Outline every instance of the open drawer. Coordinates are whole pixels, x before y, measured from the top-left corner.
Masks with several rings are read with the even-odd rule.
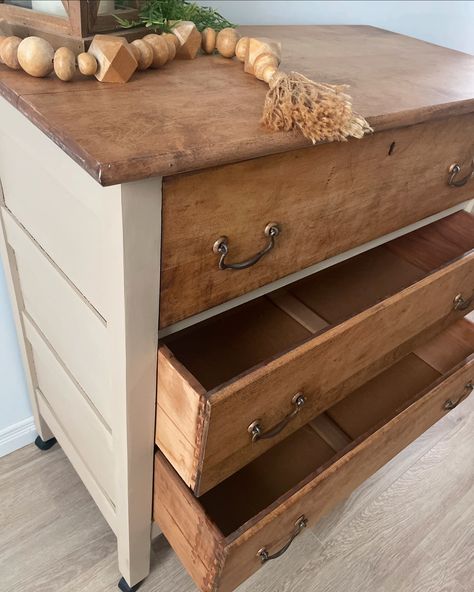
[[[422,343],[474,308],[474,217],[463,211],[453,215],[289,286],[285,289],[258,299],[166,338],[158,351],[158,374],[156,443],[185,482],[197,495],[201,495],[250,462]]]
[[[155,458],[154,518],[200,590],[207,592],[230,592],[287,546],[293,538],[315,522],[400,451],[470,394],[474,387],[474,323],[462,319],[361,387],[324,413],[198,499],[194,497],[159,450]]]

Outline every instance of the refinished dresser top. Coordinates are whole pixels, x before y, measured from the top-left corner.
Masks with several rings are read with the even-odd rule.
[[[260,121],[267,85],[244,73],[241,62],[216,56],[199,56],[195,61],[177,60],[162,69],[136,73],[130,82],[124,85],[110,85],[87,79],[78,79],[68,85],[54,78],[35,79],[0,65],[0,93],[20,110],[101,184],[110,185],[157,175],[169,175],[291,150],[310,145],[299,133],[271,133],[261,127]],[[272,37],[282,42],[283,71],[296,70],[317,81],[349,84],[355,109],[365,116],[376,130],[412,124],[438,117],[474,112],[474,57],[376,28],[364,26],[260,26],[240,28],[242,35]]]

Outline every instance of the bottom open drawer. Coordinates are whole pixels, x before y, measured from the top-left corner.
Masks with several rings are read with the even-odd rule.
[[[466,318],[457,322],[435,338],[414,351],[289,437],[198,499],[189,490],[159,450],[156,454],[154,518],[201,591],[230,592],[287,546],[290,541],[346,497],[360,484],[470,394],[474,387],[474,324]]]

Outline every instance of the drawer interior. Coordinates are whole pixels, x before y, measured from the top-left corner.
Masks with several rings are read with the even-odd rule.
[[[459,212],[388,243],[315,274],[296,283],[169,336],[162,341],[207,391],[214,389],[320,333],[365,310],[415,283],[435,270],[453,261],[474,248],[474,216],[464,212]]]
[[[305,481],[310,479],[333,463],[353,445],[380,427],[425,393],[435,382],[462,362],[474,352],[474,321],[465,316],[422,346],[412,352],[328,410],[199,498],[199,502],[203,507],[207,515],[224,536],[228,536],[257,515],[266,510],[296,486],[301,487]]]

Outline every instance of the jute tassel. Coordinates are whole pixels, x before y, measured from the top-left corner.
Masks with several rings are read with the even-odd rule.
[[[270,80],[269,84],[270,88],[266,97],[262,122],[267,127],[272,130],[283,130],[287,131],[297,128],[310,140],[314,143],[322,141],[343,141],[350,137],[362,138],[366,133],[373,131],[365,119],[353,111],[351,97],[345,93],[346,85],[333,85],[315,82],[296,72],[286,74],[277,70]]]

